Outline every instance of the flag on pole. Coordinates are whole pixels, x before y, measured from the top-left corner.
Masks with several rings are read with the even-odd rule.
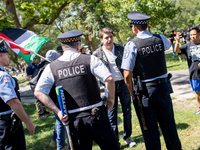
[[[39,50],[43,44],[50,40],[46,38],[40,37],[38,35],[31,31],[23,29],[13,28],[6,28],[2,30],[0,34],[0,39],[1,39],[5,40],[7,44],[14,52],[20,56],[29,63],[31,63],[35,56],[35,54],[31,54],[31,53],[30,51],[33,51],[33,52],[38,53]],[[20,47],[17,46],[13,44],[9,43],[10,42],[8,41],[13,42],[20,46]],[[30,50],[28,51],[23,49],[24,48]]]

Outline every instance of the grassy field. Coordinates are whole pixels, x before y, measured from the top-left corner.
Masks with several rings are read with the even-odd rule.
[[[173,71],[182,70],[188,69],[187,61],[184,61],[183,56],[181,56],[182,58],[182,63],[180,63],[178,56],[174,57],[172,53],[168,53],[170,54],[165,54],[166,62],[167,66],[167,70],[169,71]]]
[[[182,143],[183,150],[200,150],[200,145],[199,141],[200,137],[200,124],[199,115],[195,115],[194,112],[196,109],[196,100],[192,99],[181,101],[183,100],[174,99],[173,101],[175,118],[178,132],[180,139]],[[30,136],[28,136],[28,132],[25,126],[26,125],[24,125],[26,137],[27,149],[30,150],[56,150],[56,148],[52,148],[48,146],[48,145],[51,140],[53,132],[55,122],[55,118],[53,114],[51,115],[47,118],[37,119],[37,114],[34,103],[30,105],[24,105],[25,110],[28,114],[36,126],[36,131],[34,135]],[[131,137],[137,142],[137,146],[133,149],[138,150],[144,150],[145,148],[144,141],[141,132],[137,117],[136,116],[133,105],[132,106],[132,135]],[[118,112],[118,118],[119,136],[121,145],[121,149],[128,150],[130,150],[134,148],[129,148],[125,143],[122,138],[123,128],[123,122],[122,118],[121,105],[119,105]],[[160,137],[162,146],[162,150],[166,150],[165,144],[163,139],[162,132],[160,132]],[[100,150],[100,149],[94,142],[93,149],[94,150]]]

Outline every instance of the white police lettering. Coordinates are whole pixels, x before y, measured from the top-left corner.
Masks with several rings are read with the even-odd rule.
[[[60,91],[62,103],[64,114],[65,116],[67,113],[66,103],[65,99],[64,90],[59,89],[61,90]]]
[[[146,55],[152,53],[158,52],[163,50],[162,47],[162,45],[160,44],[154,44],[156,45],[152,45],[144,47],[141,48],[142,54],[142,55]]]
[[[58,75],[59,79],[61,79],[75,76],[80,75],[81,75],[87,74],[86,66],[82,64],[80,65],[72,66],[65,68],[64,68],[57,70]]]

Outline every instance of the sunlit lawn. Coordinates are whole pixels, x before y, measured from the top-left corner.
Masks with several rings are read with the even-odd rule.
[[[175,99],[173,100],[175,117],[179,136],[184,150],[196,150],[200,149],[200,145],[199,141],[200,137],[200,122],[199,117],[200,115],[195,115],[194,112],[197,108],[197,103],[195,99],[185,100],[184,101]],[[25,126],[24,125],[25,129],[27,148],[29,150],[56,150],[56,148],[52,148],[48,146],[48,145],[51,140],[53,132],[55,121],[54,115],[50,115],[48,118],[38,119],[37,118],[37,113],[35,109],[35,104],[30,104],[32,105],[24,105],[24,107],[29,116],[36,126],[36,132],[33,136],[28,136],[28,132]],[[144,142],[139,125],[134,109],[133,105],[132,108],[132,133],[131,137],[137,142],[137,146],[133,149],[137,150],[140,150],[145,149]],[[120,104],[118,110],[119,136],[121,145],[121,149],[130,150],[134,148],[129,148],[124,142],[122,138],[123,126],[122,114],[121,110],[121,106]],[[165,144],[163,139],[162,132],[160,138],[161,138],[162,150],[166,150]],[[93,146],[93,150],[100,150],[100,149],[95,143]]]

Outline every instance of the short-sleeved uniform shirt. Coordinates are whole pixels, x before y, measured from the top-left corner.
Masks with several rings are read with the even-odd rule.
[[[134,69],[137,55],[137,48],[135,44],[131,41],[129,41],[126,45],[124,49],[124,53],[121,67],[122,69],[130,71],[134,71],[132,70]],[[153,36],[154,35],[149,32],[150,31],[144,30],[146,31],[139,32],[137,36],[138,38],[142,39],[149,38]],[[159,34],[163,42],[165,50],[169,48],[170,48],[171,44],[169,40],[164,36],[160,34]],[[158,78],[162,78],[167,77],[167,73],[165,74],[151,79],[143,80],[141,81],[144,82],[152,81]]]
[[[34,72],[37,68],[38,70],[38,64],[35,64],[31,63],[27,68],[26,70],[27,76],[32,75],[33,75]]]
[[[200,62],[200,43],[198,44],[196,44],[191,41],[192,42],[187,43],[180,47],[180,50],[186,55],[189,69],[190,76],[190,80],[193,79],[193,80],[197,79],[200,80],[200,67],[198,67],[198,66]]]
[[[16,85],[15,82],[15,81],[7,72],[4,67],[0,65],[0,68],[4,70],[5,71],[0,71],[0,96],[1,98],[5,103],[11,99],[16,98],[17,98],[17,97],[16,93],[14,89]],[[0,113],[0,115],[7,114],[11,113],[13,111],[11,110],[10,110],[6,112],[1,113],[3,112]]]
[[[55,81],[52,72],[50,68],[50,64],[48,64],[42,74],[36,86],[35,90],[39,91],[46,94],[50,94],[49,93]],[[92,74],[98,78],[103,82],[105,81],[107,77],[111,75],[111,74],[105,65],[98,59],[95,56],[91,55],[90,69]],[[81,54],[75,50],[68,50],[64,52],[62,56],[58,58],[59,60],[64,62],[65,61],[70,61],[76,58]]]

